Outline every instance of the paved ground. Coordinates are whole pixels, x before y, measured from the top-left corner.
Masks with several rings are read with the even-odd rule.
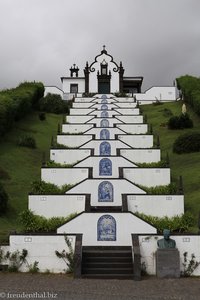
[[[148,277],[139,282],[130,280],[91,280],[83,279],[77,280],[70,278],[65,275],[20,274],[0,273],[0,299],[54,299],[61,300],[65,299],[70,300],[129,300],[133,299],[144,300],[196,300],[200,299],[200,278],[192,278],[170,279],[159,280],[154,277]]]

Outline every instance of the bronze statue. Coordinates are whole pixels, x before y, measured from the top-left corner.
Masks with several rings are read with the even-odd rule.
[[[171,239],[170,238],[170,230],[166,229],[164,229],[163,232],[164,238],[157,241],[157,245],[159,249],[174,248],[176,248],[176,244],[175,240]]]

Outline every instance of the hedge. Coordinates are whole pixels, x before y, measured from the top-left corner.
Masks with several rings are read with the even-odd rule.
[[[33,82],[26,82],[21,84],[15,89],[4,90],[0,92],[0,137],[4,135],[14,124],[17,121],[21,119],[33,109],[38,107],[39,99],[43,96],[44,92],[44,87],[42,83],[38,82],[39,83]]]
[[[199,115],[200,115],[200,78],[188,75],[184,75],[186,76],[182,76],[176,79],[178,89],[181,90],[182,93],[185,101],[191,105],[196,113]]]
[[[192,133],[187,133],[179,136],[175,141],[173,145],[173,152],[178,153],[176,154],[186,153],[199,152],[200,150],[200,132],[196,132]]]
[[[0,215],[1,215],[7,211],[8,197],[8,196],[2,184],[1,183],[0,181]]]

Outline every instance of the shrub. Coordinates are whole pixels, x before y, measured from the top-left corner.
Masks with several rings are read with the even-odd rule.
[[[35,215],[31,210],[25,210],[19,214],[19,221],[21,224],[25,232],[33,232],[31,233],[40,232],[54,232],[58,227],[67,222],[73,218],[77,215],[76,213],[68,215],[67,217],[53,217],[48,219],[44,217],[39,215]]]
[[[12,253],[11,253],[8,251],[5,256],[8,261],[9,259],[9,264],[8,271],[11,272],[18,272],[20,268],[22,265],[23,264],[27,262],[26,260],[27,254],[28,256],[28,251],[25,249],[23,249],[21,253],[18,250]]]
[[[140,188],[147,192],[147,194],[158,195],[171,195],[176,194],[177,190],[177,187],[175,183],[171,183],[168,185],[164,186],[148,187],[140,185],[138,185]]]
[[[173,145],[173,152],[177,153],[178,154],[184,153],[199,152],[200,150],[200,133],[196,132],[192,133],[187,133],[179,136],[175,141]]]
[[[64,250],[61,252],[55,251],[56,256],[64,261],[67,266],[66,274],[67,273],[73,273],[74,271],[75,264],[74,263],[74,252],[71,242],[68,238],[69,237],[65,236],[65,241],[68,247],[69,251]]]
[[[53,195],[66,194],[64,193],[73,187],[73,185],[68,184],[61,186],[63,187],[58,187],[58,186],[51,183],[48,183],[44,181],[33,181],[31,185],[31,189],[30,194],[39,195]]]
[[[0,136],[2,136],[13,126],[15,122],[21,119],[33,109],[37,107],[39,99],[43,96],[44,91],[44,87],[42,83],[38,83],[34,82],[32,83],[24,82],[14,89],[4,90],[0,92]]]
[[[200,262],[195,260],[196,258],[193,252],[191,255],[191,258],[188,262],[188,253],[186,252],[185,251],[183,255],[184,257],[184,262],[182,263],[183,267],[183,271],[181,273],[182,276],[187,277],[191,276],[192,274],[195,270],[200,264]]]
[[[46,120],[46,114],[44,112],[40,112],[42,113],[38,113],[40,114],[38,115],[40,120],[42,121]]]
[[[7,171],[0,167],[0,176],[1,180],[9,180],[10,178],[9,173]]]
[[[163,111],[163,116],[165,117],[169,117],[173,115],[172,111],[170,109],[166,108],[165,108],[161,111]]]
[[[186,76],[182,76],[176,79],[178,89],[181,90],[182,95],[185,101],[191,105],[196,113],[199,115],[200,115],[200,78],[192,77],[194,76],[184,75]]]
[[[178,129],[191,128],[193,127],[193,123],[192,118],[191,120],[189,116],[186,112],[186,114],[182,114],[179,116],[173,116],[169,119],[168,124],[168,128],[171,129]]]
[[[185,213],[185,214],[179,216],[179,215],[170,218],[166,216],[165,216],[161,218],[153,216],[147,215],[140,213],[136,213],[136,215],[137,215],[149,223],[157,228],[160,233],[164,231],[163,230],[167,228],[168,229],[172,232],[177,232],[181,233],[186,232],[195,224],[194,216],[193,215],[189,213]]]
[[[39,102],[39,110],[46,112],[60,114],[64,113],[68,114],[69,112],[69,107],[71,106],[71,102],[63,101],[60,95],[48,93],[45,97],[41,98]]]
[[[28,135],[24,135],[24,136],[19,137],[17,144],[20,146],[30,148],[34,148],[32,149],[36,148],[36,142],[34,138],[34,137]]]
[[[8,200],[8,196],[2,184],[0,182],[0,215],[1,215],[7,211]]]

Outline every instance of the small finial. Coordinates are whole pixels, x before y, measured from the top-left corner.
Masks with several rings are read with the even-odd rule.
[[[76,64],[74,63],[73,65],[75,69],[76,65]]]
[[[104,44],[103,47],[104,52],[106,47]]]

